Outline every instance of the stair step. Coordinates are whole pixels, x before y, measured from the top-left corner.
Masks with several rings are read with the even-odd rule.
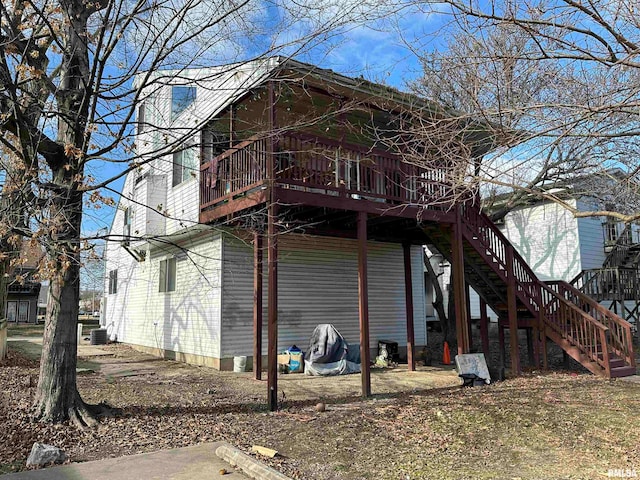
[[[611,369],[616,368],[626,366],[626,363],[620,358],[616,358],[610,358],[610,361],[609,361]]]
[[[631,366],[623,366],[621,367],[611,368],[611,378],[617,378],[622,377],[631,376],[636,374],[636,368]]]

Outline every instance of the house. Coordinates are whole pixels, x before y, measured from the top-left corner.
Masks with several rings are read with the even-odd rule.
[[[21,243],[20,252],[11,270],[7,287],[7,292],[6,317],[9,322],[28,323],[37,323],[38,302],[41,286],[40,282],[33,279],[33,275],[37,268],[40,261],[44,255],[39,245],[33,243],[25,240]]]
[[[564,322],[574,301],[561,292],[547,292],[519,255],[481,211],[476,197],[457,196],[447,176],[447,164],[426,145],[417,145],[428,161],[419,165],[406,162],[390,140],[414,141],[401,131],[403,123],[411,122],[410,108],[425,120],[444,120],[449,114],[437,105],[360,79],[354,79],[289,59],[273,58],[236,65],[151,74],[154,81],[145,89],[137,114],[136,148],[148,160],[128,174],[110,232],[111,242],[107,245],[105,291],[101,321],[112,338],[158,355],[229,370],[235,357],[246,355],[257,379],[267,361],[269,406],[277,407],[277,352],[294,344],[304,348],[316,324],[333,323],[350,343],[361,345],[363,396],[370,393],[369,362],[379,340],[398,342],[410,370],[415,368],[414,348],[426,344],[423,245],[434,244],[452,264],[455,298],[465,299],[467,283],[473,286],[487,303],[505,314],[511,331],[526,327],[535,337],[536,360],[542,361],[547,336],[573,352],[578,344]],[[483,155],[495,142],[479,123],[449,123],[448,140],[464,142],[476,157]],[[456,303],[459,354],[469,351],[467,301]],[[606,375],[628,374],[594,352],[586,352],[584,361],[596,373]],[[608,343],[602,343],[602,325],[585,313],[570,320],[593,327],[594,345],[609,353]],[[520,370],[519,354],[512,334],[510,360],[514,373]],[[619,349],[624,367],[630,368],[629,344]],[[615,317],[601,312],[600,322],[617,322]]]

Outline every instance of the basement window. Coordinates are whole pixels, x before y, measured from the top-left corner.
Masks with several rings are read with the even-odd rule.
[[[170,292],[175,291],[176,283],[176,258],[168,258],[160,261],[159,284],[159,292]]]

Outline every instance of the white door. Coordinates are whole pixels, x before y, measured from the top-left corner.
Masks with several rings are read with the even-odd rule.
[[[17,312],[18,302],[16,301],[8,301],[7,304],[7,309],[6,316],[8,321],[11,322],[16,322],[17,320]]]

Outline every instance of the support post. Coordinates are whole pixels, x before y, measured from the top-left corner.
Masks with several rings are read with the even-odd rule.
[[[268,258],[268,405],[270,411],[277,411],[277,353],[278,331],[278,304],[277,297],[278,293],[277,272],[277,232],[274,224],[277,213],[276,205],[272,203],[268,209],[268,236],[267,240]]]
[[[516,292],[516,283],[514,265],[514,253],[512,245],[506,245],[506,252],[507,274],[507,293],[508,315],[508,319],[510,338],[510,346],[511,368],[513,375],[520,375],[520,364],[518,340],[518,326]]]
[[[407,355],[408,371],[415,371],[414,348],[415,339],[414,326],[413,290],[412,285],[411,252],[411,245],[408,243],[404,243],[403,246],[404,266],[405,280],[405,292],[407,343]]]
[[[277,197],[275,189],[275,158],[276,142],[274,134],[275,130],[275,95],[273,83],[269,81],[269,125],[271,130],[267,156],[269,185],[268,206],[267,244],[268,256],[268,406],[270,411],[276,411],[278,407],[277,400],[278,396],[277,377],[277,354],[278,332],[278,307],[277,252],[277,232],[275,224],[278,213]]]
[[[456,210],[456,221],[453,226],[452,247],[452,266],[456,322],[458,350],[458,354],[468,353],[469,349],[467,307],[464,268],[464,261],[461,217],[459,207]]]
[[[254,248],[254,288],[253,321],[254,333],[253,365],[254,377],[257,380],[261,380],[262,360],[262,325],[263,321],[262,312],[262,299],[263,291],[262,287],[263,279],[262,254],[262,236],[257,230],[254,234],[253,246]]]
[[[480,333],[481,337],[482,349],[487,361],[490,361],[489,332],[489,322],[487,310],[487,306],[486,302],[482,299],[480,299]]]
[[[466,316],[467,324],[468,346],[468,351],[470,352],[474,351],[473,342],[473,332],[472,328],[473,326],[472,322],[471,309],[471,298],[470,294],[471,288],[469,284],[465,282],[465,292],[466,306],[467,318]]]
[[[505,366],[506,361],[505,342],[504,328],[502,324],[502,320],[503,319],[499,318],[498,323],[499,348],[499,368],[501,369],[502,375],[500,376],[504,376],[504,372],[506,365]]]
[[[371,395],[370,372],[369,331],[368,298],[367,263],[367,216],[366,212],[358,212],[357,223],[358,251],[358,276],[359,310],[360,341],[361,361],[361,370],[362,396],[367,397]]]

